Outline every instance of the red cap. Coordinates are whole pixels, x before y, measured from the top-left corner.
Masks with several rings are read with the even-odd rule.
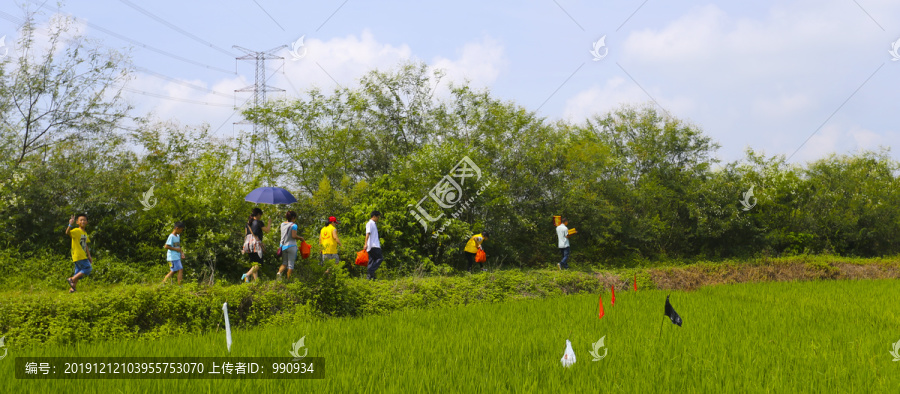
[[[339,223],[336,218],[337,217],[332,216],[330,217],[329,218],[329,222],[335,223]]]

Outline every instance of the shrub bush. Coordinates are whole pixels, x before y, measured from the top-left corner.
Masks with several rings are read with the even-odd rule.
[[[590,274],[570,271],[541,271],[523,272],[514,270],[483,274],[449,277],[408,278],[391,281],[367,281],[348,278],[345,270],[315,266],[299,280],[291,282],[262,282],[240,285],[222,285],[204,286],[189,282],[182,286],[166,285],[123,285],[104,288],[100,291],[81,291],[71,294],[58,290],[30,293],[20,291],[8,292],[0,304],[0,329],[13,347],[46,343],[65,344],[83,341],[114,340],[132,338],[157,338],[174,334],[193,334],[222,328],[222,304],[228,302],[230,324],[239,328],[330,316],[339,317],[390,313],[397,310],[448,307],[478,303],[490,303],[525,297],[541,297],[601,291],[604,286]]]

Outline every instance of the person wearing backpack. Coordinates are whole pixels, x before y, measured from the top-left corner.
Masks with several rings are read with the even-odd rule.
[[[261,250],[250,250],[248,254],[251,267],[249,271],[241,276],[241,280],[245,282],[249,282],[250,277],[258,281],[258,271],[262,263],[262,242],[264,233],[269,233],[271,225],[271,219],[268,220],[268,224],[264,227],[261,219],[264,211],[257,207],[252,210],[247,222],[245,225],[245,236],[253,234],[253,239],[258,242],[257,247]]]
[[[305,239],[297,234],[298,227],[296,223],[297,215],[295,211],[288,211],[285,215],[285,221],[280,225],[281,235],[280,247],[282,251],[282,263],[276,276],[280,280],[284,271],[287,270],[287,278],[290,279],[298,253],[297,239],[303,241]]]
[[[472,268],[476,261],[476,255],[479,250],[483,250],[481,244],[487,239],[489,235],[488,231],[481,232],[483,233],[473,235],[468,241],[464,249],[464,253],[467,261],[467,270],[472,273]],[[478,264],[482,266],[481,271],[487,271],[483,266],[483,262]]]

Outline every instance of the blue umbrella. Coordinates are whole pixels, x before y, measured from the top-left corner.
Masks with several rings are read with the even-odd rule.
[[[290,204],[298,201],[290,192],[282,188],[273,187],[261,187],[252,191],[245,197],[245,201],[264,204]]]

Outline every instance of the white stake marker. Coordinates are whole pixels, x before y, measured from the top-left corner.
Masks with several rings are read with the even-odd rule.
[[[226,342],[229,353],[230,351],[230,347],[232,343],[232,339],[231,335],[230,326],[228,315],[228,311],[227,302],[225,302],[222,307],[224,315],[225,324]]]

